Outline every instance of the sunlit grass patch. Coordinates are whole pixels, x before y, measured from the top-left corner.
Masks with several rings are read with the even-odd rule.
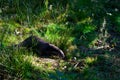
[[[45,77],[45,75],[49,74],[47,72],[51,71],[57,68],[58,62],[55,60],[51,59],[47,59],[38,57],[31,52],[29,52],[24,49],[16,50],[18,49],[14,50],[14,49],[12,50],[4,50],[0,52],[0,63],[4,65],[10,74],[11,75],[13,75],[22,79],[32,78],[35,79],[39,78],[40,76]],[[31,75],[35,75],[37,77],[35,77]],[[37,69],[37,73],[36,71]]]
[[[68,29],[65,25],[52,23],[50,25],[49,23],[46,27],[47,30],[45,31],[44,36],[47,41],[54,44],[62,49],[62,50],[67,51],[67,49],[71,44],[72,46],[72,43],[74,39],[74,37],[70,36],[71,32],[70,34],[69,27]]]
[[[97,59],[98,58],[92,57],[86,57],[85,61],[87,64],[91,64],[95,62]]]
[[[29,34],[31,30],[31,28],[23,27],[22,26],[18,24],[13,21],[14,22],[11,21],[7,21],[9,22],[5,22],[0,25],[0,35],[1,33],[0,38],[0,42],[3,43],[1,44],[6,46],[10,45],[8,46],[13,45],[22,41],[22,40],[28,36],[28,32]]]

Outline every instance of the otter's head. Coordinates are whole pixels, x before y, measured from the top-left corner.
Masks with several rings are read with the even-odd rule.
[[[47,47],[48,52],[49,52],[54,55],[58,55],[59,57],[64,58],[65,56],[64,52],[56,46],[52,44],[49,44],[48,49]]]

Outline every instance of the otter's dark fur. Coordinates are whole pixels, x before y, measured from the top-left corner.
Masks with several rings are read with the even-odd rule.
[[[60,49],[56,46],[47,42],[46,42],[38,37],[36,36],[31,36],[29,37],[22,42],[17,45],[19,47],[25,47],[26,49],[30,49],[34,52],[38,54],[40,56],[47,56],[54,55],[58,55],[63,58],[65,57],[65,56],[62,50]]]

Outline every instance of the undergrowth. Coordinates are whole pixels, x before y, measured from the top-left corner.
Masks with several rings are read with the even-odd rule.
[[[69,0],[64,0],[59,1],[53,0],[15,0],[0,0],[0,66],[4,66],[7,71],[6,75],[10,75],[12,80],[19,80],[17,79],[27,80],[75,80],[73,79],[80,80],[119,80],[120,78],[119,76],[120,72],[119,70],[120,66],[119,64],[120,60],[119,48],[120,42],[119,43],[120,38],[118,37],[120,32],[120,19],[119,0],[112,1],[108,0],[107,1],[95,0],[73,0],[75,1]],[[14,45],[19,43],[31,35],[35,35],[41,38],[47,42],[51,43],[57,46],[62,49],[66,56],[66,60],[53,59],[47,60],[39,57],[31,51],[27,51],[25,48],[17,49]],[[95,50],[98,49],[98,52]],[[107,44],[107,48],[105,47]],[[10,79],[9,77],[6,78]],[[1,77],[1,71],[0,74]]]

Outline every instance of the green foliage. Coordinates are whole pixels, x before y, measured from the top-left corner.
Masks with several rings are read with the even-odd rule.
[[[14,47],[10,46],[12,47],[7,47],[9,48],[5,47],[1,52],[0,50],[0,63],[4,65],[5,66],[7,71],[8,71],[9,75],[14,75],[13,77],[19,78],[22,79],[31,79],[35,80],[40,78],[41,75],[43,79],[45,77],[48,75],[47,70],[48,69],[43,70],[45,69],[41,68],[41,66],[37,67],[39,66],[35,66],[38,64],[34,65],[33,65],[35,57],[32,52],[29,52],[24,49],[25,48],[18,49]]]
[[[112,37],[112,35],[110,31],[114,31],[118,33],[120,33],[120,19],[119,0],[84,0],[28,0],[0,0],[0,63],[6,66],[6,70],[12,75],[21,79],[26,80],[36,80],[40,79],[47,80],[88,80],[119,80],[119,73],[120,75],[119,69],[120,65],[119,64],[119,48],[118,46],[118,51],[114,50],[119,44],[119,38],[117,38],[115,34],[111,41],[115,46],[111,47],[113,51],[112,57],[110,57],[111,55],[102,54],[100,54],[88,51],[91,45],[94,49],[94,46],[98,48],[102,46],[100,45],[96,46],[99,42],[95,44],[90,44],[94,41],[100,37],[100,39],[107,38],[109,37],[109,33]],[[18,49],[14,47],[10,46],[13,44],[13,45],[22,41],[30,35],[36,35],[49,42],[50,43],[54,44],[64,51],[65,55],[66,55],[68,60],[60,63],[58,61],[58,64],[57,69],[55,65],[55,70],[50,71],[49,68],[53,67],[53,63],[38,63],[41,58],[37,58],[31,51],[29,52],[25,50],[27,49]],[[103,18],[106,19],[105,31],[108,31],[108,35],[101,38],[98,34],[101,33],[101,28],[104,27],[103,24]],[[80,51],[80,46],[83,46],[83,52],[81,49]],[[115,61],[112,62],[112,61],[115,57]],[[109,41],[105,41],[110,44]],[[107,51],[110,52],[112,51]],[[42,65],[44,64],[45,66]]]
[[[70,10],[69,10],[64,13],[58,16],[57,19],[58,21],[56,22],[59,22],[62,23],[60,22],[64,23],[68,22],[75,23],[77,21],[77,17],[74,11]]]
[[[78,23],[76,26],[74,26],[74,29],[73,32],[72,32],[74,36],[76,36],[75,42],[78,42],[76,43],[77,45],[84,45],[84,46],[89,46],[91,43],[97,37],[97,35],[95,31],[96,30],[96,26],[87,23]],[[79,43],[78,43],[79,42]]]
[[[120,34],[120,15],[117,16],[115,21],[117,26],[116,25],[116,29]]]
[[[85,62],[88,64],[93,64],[97,59],[96,58],[88,57],[85,59]]]
[[[71,45],[74,38],[70,37],[70,33],[68,28],[68,31],[67,29],[64,25],[60,25],[52,23],[51,25],[50,23],[47,27],[47,29],[44,35],[47,40],[51,43],[53,43],[60,47],[62,49],[66,51],[67,48]],[[64,36],[63,37],[63,35],[64,35]],[[64,46],[64,47],[63,48],[63,46]]]
[[[97,69],[96,71],[94,67],[94,69],[88,67],[84,69],[84,71],[83,75],[85,76],[84,79],[87,80],[100,80],[102,79],[98,76],[99,72],[98,74]]]
[[[77,76],[77,74],[71,73],[69,75],[60,71],[56,71],[55,73],[49,75],[50,80],[72,80],[76,78]]]
[[[0,25],[1,31],[0,29],[0,34],[3,34],[1,35],[0,36],[0,42],[5,46],[6,46],[18,43],[19,42],[21,42],[18,40],[22,40],[22,37],[28,36],[26,35],[25,36],[22,34],[27,34],[30,33],[31,29],[29,28],[22,27],[22,26],[12,21],[7,21],[9,22],[5,22]]]
[[[87,34],[91,32],[94,32],[96,28],[95,26],[88,24],[80,24],[78,23],[76,27],[77,29],[75,30],[78,30],[79,34],[81,32],[83,34]]]
[[[3,53],[2,56],[2,57],[1,56],[0,59],[1,59],[3,60],[0,62],[8,67],[8,71],[12,74],[14,74],[14,76],[21,77],[21,78],[25,76],[27,71],[28,73],[29,71],[32,67],[30,67],[31,64],[29,62],[25,61],[23,63],[24,54],[23,56],[24,51],[20,50],[22,51],[16,50],[12,51],[14,50],[5,49],[7,50],[3,52],[5,52],[7,53]],[[15,72],[18,74],[13,73]],[[2,58],[3,57],[5,58],[2,59]]]

